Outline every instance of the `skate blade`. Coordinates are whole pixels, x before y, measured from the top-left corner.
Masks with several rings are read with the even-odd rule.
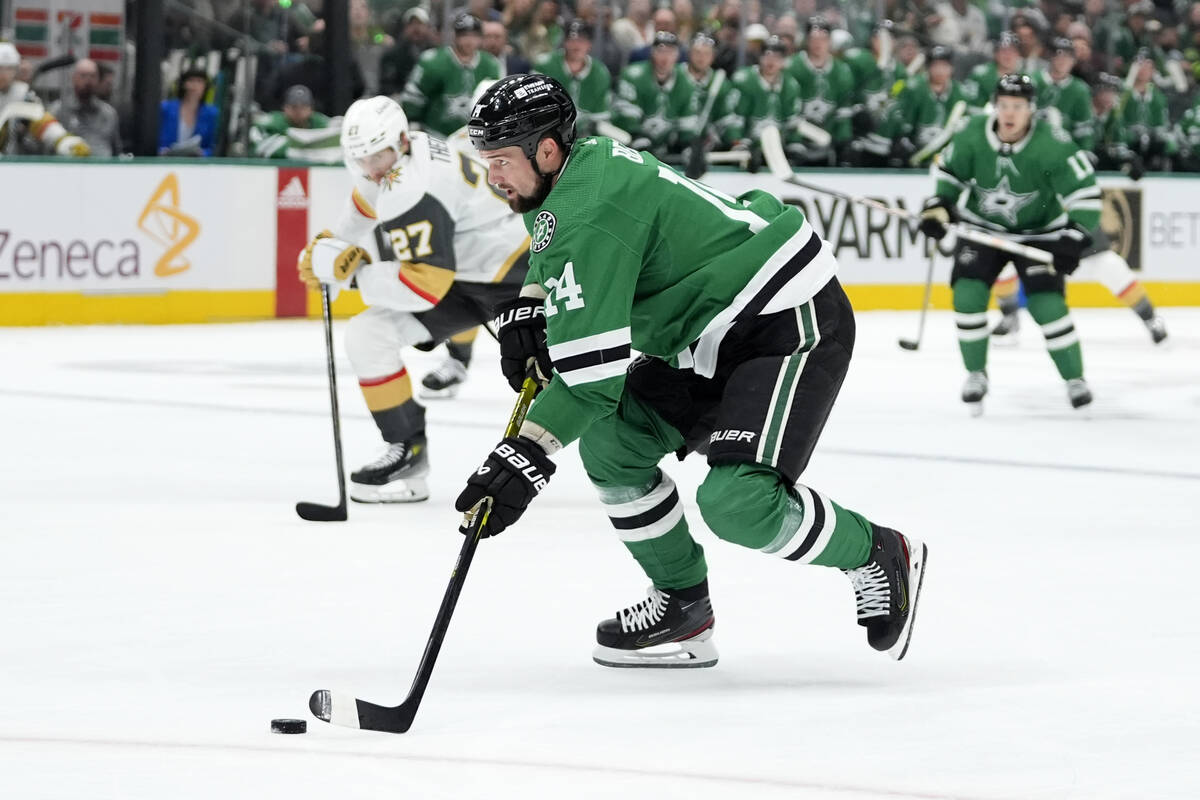
[[[714,666],[718,660],[718,653],[712,641],[712,629],[710,628],[697,636],[681,642],[668,643],[638,650],[623,650],[597,645],[593,653],[593,660],[599,665],[615,668],[643,668],[662,669],[705,668]]]
[[[998,346],[1004,348],[1016,348],[1020,345],[1019,336],[1015,333],[1008,333],[1010,334],[998,335],[993,334],[990,338],[990,346]]]
[[[896,642],[887,652],[896,661],[903,659],[907,651],[911,637],[917,611],[927,559],[927,547],[921,542],[905,536],[908,543],[910,558],[910,567],[908,579],[908,585],[910,589],[910,610],[904,626]]]
[[[358,503],[371,504],[396,503],[409,503],[425,501],[429,498],[429,492],[427,484],[424,478],[410,478],[393,481],[384,485],[370,485],[351,482],[349,493],[351,499]]]
[[[983,404],[981,400],[979,401],[965,401],[969,416],[974,418],[982,416],[983,412]]]

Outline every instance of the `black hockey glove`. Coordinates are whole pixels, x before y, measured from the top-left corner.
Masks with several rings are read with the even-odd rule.
[[[925,201],[920,217],[919,230],[928,237],[940,241],[948,232],[948,227],[955,217],[950,201],[935,195]]]
[[[500,347],[502,372],[514,391],[520,391],[526,377],[534,377],[543,389],[549,382],[552,374],[552,363],[548,351],[543,299],[519,297],[498,306],[494,323]]]
[[[520,436],[505,438],[497,445],[471,477],[455,502],[456,511],[466,512],[486,497],[492,497],[494,502],[487,522],[481,535],[485,537],[498,534],[518,520],[534,497],[546,486],[557,468],[539,444]],[[463,534],[467,529],[459,527]]]
[[[1051,253],[1053,257],[1053,266],[1056,272],[1066,275],[1072,274],[1078,267],[1083,253],[1092,242],[1092,236],[1085,230],[1073,223],[1059,231],[1058,239],[1046,242],[1030,242],[1036,247],[1040,247]]]

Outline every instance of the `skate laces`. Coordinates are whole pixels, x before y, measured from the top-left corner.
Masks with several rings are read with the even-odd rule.
[[[448,383],[465,379],[466,375],[466,370],[459,361],[451,357],[446,359],[431,372],[432,377],[444,383]]]
[[[669,596],[657,589],[652,587],[648,592],[647,598],[641,602],[629,608],[619,611],[617,615],[624,632],[643,630],[652,626],[662,619],[665,612]]]
[[[373,469],[388,466],[403,460],[406,455],[408,449],[405,442],[388,444],[383,453],[374,460],[365,466],[364,469]]]
[[[872,562],[866,566],[856,569],[844,571],[851,582],[856,595],[857,615],[860,620],[890,614],[890,589],[886,573],[880,564]]]

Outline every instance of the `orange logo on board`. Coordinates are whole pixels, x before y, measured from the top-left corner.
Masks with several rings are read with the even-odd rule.
[[[197,220],[180,210],[180,196],[178,176],[172,171],[161,182],[141,213],[137,223],[138,228],[152,239],[165,247],[166,251],[155,264],[155,276],[167,277],[181,273],[190,268],[190,261],[181,254],[193,243],[200,233],[200,225]]]

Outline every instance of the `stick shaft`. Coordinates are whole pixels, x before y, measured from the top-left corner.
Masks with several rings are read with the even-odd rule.
[[[340,431],[340,418],[336,380],[336,373],[332,334],[332,317],[328,285],[322,285],[322,310],[327,360],[327,366],[335,455],[339,492],[339,505],[344,509],[347,503],[346,484],[343,461],[342,441]]]

